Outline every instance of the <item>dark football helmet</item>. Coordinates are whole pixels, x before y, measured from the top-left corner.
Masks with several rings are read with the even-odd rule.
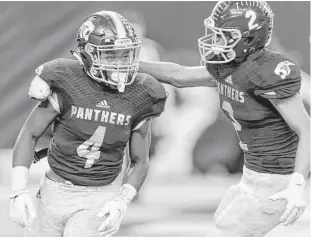
[[[130,85],[134,80],[137,74],[139,65],[138,63],[138,59],[141,46],[141,43],[129,21],[119,14],[112,11],[101,11],[90,15],[83,23],[78,31],[76,41],[78,50],[77,54],[73,53],[80,61],[83,65],[88,75],[96,81],[103,82],[114,88],[117,88],[120,92],[124,91],[126,85]]]
[[[273,19],[274,15],[269,5],[264,1],[219,1],[214,8],[210,16],[204,21],[205,29],[205,35],[198,40],[198,44],[203,64],[206,63],[227,63],[234,60],[237,62],[241,62],[245,60],[248,55],[266,46],[270,43],[273,26]]]

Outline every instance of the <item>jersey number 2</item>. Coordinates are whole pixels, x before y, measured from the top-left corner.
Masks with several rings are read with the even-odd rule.
[[[222,106],[223,109],[228,112],[230,118],[233,124],[240,141],[239,144],[242,150],[248,151],[248,149],[247,144],[242,143],[238,133],[242,131],[241,124],[235,119],[233,115],[233,111],[232,107],[230,103],[226,101],[223,101]]]
[[[92,136],[77,148],[77,153],[79,157],[87,158],[84,168],[91,168],[94,163],[94,161],[100,158],[100,152],[99,150],[104,140],[105,135],[106,131],[106,127],[100,126],[98,126],[98,127]]]

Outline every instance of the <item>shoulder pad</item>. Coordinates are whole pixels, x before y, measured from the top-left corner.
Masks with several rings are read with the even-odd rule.
[[[264,56],[258,61],[259,73],[258,77],[252,77],[254,80],[254,84],[256,84],[255,95],[259,95],[268,99],[273,98],[286,98],[294,95],[299,92],[300,87],[301,83],[300,71],[300,67],[298,63],[294,58],[289,55],[285,54],[271,52]]]
[[[67,72],[75,69],[75,65],[76,66],[80,67],[78,61],[69,59],[60,58],[45,63],[39,66],[35,71],[38,76],[49,84],[52,89],[54,88],[58,88],[60,83],[63,83],[63,81],[68,80]]]
[[[148,74],[141,73],[140,72],[135,80],[135,84],[136,83],[144,86],[144,89],[151,98],[153,102],[154,103],[150,104],[144,108],[137,114],[137,118],[138,118],[134,124],[133,122],[133,128],[134,128],[139,125],[140,122],[146,120],[150,118],[158,117],[164,110],[167,97],[167,95],[166,90],[165,90],[163,85],[154,78]]]
[[[287,54],[271,52],[261,58],[260,61],[258,61],[262,77],[267,80],[268,79],[274,81],[286,80],[287,79],[296,78],[300,76],[300,67],[297,61],[291,56]]]
[[[162,99],[167,97],[167,93],[163,85],[153,77],[151,75],[143,73],[139,73],[136,79],[138,84],[141,84],[145,86],[149,95],[155,99]]]
[[[51,86],[55,86],[54,85],[57,79],[60,66],[60,61],[59,59],[55,59],[55,60],[50,61],[43,64],[38,67],[35,71],[38,76]]]
[[[165,108],[166,98],[162,98],[155,103],[145,108],[137,114],[138,119],[133,123],[133,128],[137,128],[140,123],[141,122],[145,120],[160,116],[162,112],[163,112]]]

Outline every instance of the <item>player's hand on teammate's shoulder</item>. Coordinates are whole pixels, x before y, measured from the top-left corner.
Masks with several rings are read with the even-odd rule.
[[[307,203],[304,197],[304,193],[305,181],[301,174],[295,173],[294,172],[287,188],[271,196],[269,199],[274,201],[279,200],[286,200],[287,202],[286,208],[280,220],[281,223],[284,223],[285,226],[292,224],[294,224],[298,218],[302,215],[305,209]]]

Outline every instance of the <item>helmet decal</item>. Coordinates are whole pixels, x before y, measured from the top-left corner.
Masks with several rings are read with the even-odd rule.
[[[90,21],[85,21],[80,28],[78,33],[80,37],[87,41],[89,39],[89,35],[92,33],[95,28],[95,25]]]
[[[215,6],[212,11],[211,16],[211,17],[213,20],[217,20],[217,19],[220,15],[218,14],[222,11],[226,11],[227,9],[230,5],[230,1],[219,1]]]
[[[129,21],[123,17],[124,16],[119,15],[120,18],[125,27],[128,32],[128,36],[131,37],[137,36],[136,35],[132,26],[131,26]]]
[[[205,29],[205,35],[198,40],[198,44],[202,60],[206,63],[227,63],[232,61],[241,62],[250,54],[268,45],[271,40],[273,25],[273,17],[274,15],[269,5],[264,1],[257,1],[219,1],[214,7],[210,16],[204,21]]]
[[[117,34],[119,38],[126,38],[127,35],[126,34],[125,28],[123,22],[121,20],[120,15],[115,12],[109,11],[105,11],[106,14],[110,17],[114,24],[116,28]]]
[[[281,77],[281,79],[285,79],[291,72],[290,66],[292,66],[296,65],[288,61],[282,61],[284,62],[280,62],[277,66],[274,71],[275,74]]]

